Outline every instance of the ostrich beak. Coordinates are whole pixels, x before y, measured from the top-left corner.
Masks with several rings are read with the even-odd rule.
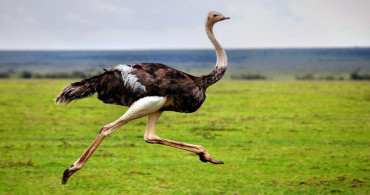
[[[230,19],[230,17],[222,17],[221,20]]]

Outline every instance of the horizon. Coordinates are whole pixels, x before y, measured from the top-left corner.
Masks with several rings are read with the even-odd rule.
[[[176,51],[197,50],[209,50],[213,51],[215,49],[213,48],[156,48],[150,49],[146,48],[126,49],[111,49],[103,48],[85,49],[83,48],[79,49],[75,49],[71,48],[73,49],[0,49],[0,52],[13,51]],[[226,50],[300,50],[321,49],[370,49],[370,46],[344,46],[342,47],[279,47],[261,48],[257,47],[253,48],[223,48]]]
[[[140,62],[151,62],[162,63],[177,69],[207,69],[215,64],[216,58],[214,49],[197,50],[187,49],[178,50],[180,49],[164,50],[159,50],[24,50],[0,51],[0,70],[4,71],[9,70],[15,70],[56,71],[100,69],[111,67],[118,64],[130,64]],[[369,62],[370,48],[326,48],[274,49],[226,49],[231,70],[258,70],[263,71],[282,70],[286,71],[301,70],[334,71],[350,71],[355,68],[359,68],[366,71],[370,70]]]

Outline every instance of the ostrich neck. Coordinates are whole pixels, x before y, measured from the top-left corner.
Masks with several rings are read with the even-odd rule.
[[[202,77],[201,77],[206,88],[220,80],[224,74],[227,68],[227,56],[225,51],[216,39],[213,33],[213,24],[208,22],[206,24],[206,32],[215,49],[217,58],[216,66],[215,67],[211,73]]]
[[[227,56],[225,51],[220,44],[216,39],[213,33],[213,24],[209,24],[207,21],[206,26],[206,32],[210,40],[214,46],[216,52],[217,58],[217,60],[215,68],[226,68],[227,66]]]

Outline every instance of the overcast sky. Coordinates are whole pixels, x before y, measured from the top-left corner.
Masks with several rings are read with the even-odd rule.
[[[214,31],[217,38],[225,48],[279,48],[302,47],[370,47],[370,0],[177,0],[61,0],[0,0],[0,49],[168,49],[191,48],[211,48],[211,45],[204,31],[204,24],[207,13],[213,10],[221,12],[226,16],[230,16],[231,20],[221,22],[216,25]]]

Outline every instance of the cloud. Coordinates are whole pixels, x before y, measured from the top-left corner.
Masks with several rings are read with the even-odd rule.
[[[312,0],[308,1],[300,0],[235,0],[173,1],[167,0],[149,1],[139,0],[111,1],[67,0],[63,1],[49,0],[18,1],[2,0],[0,4],[0,49],[111,49],[186,48],[212,48],[204,32],[204,22],[207,12],[215,10],[230,16],[231,20],[216,24],[214,32],[224,47],[228,48],[283,47],[311,47],[350,46],[370,46],[370,12],[370,2],[366,0],[340,1],[332,0]]]
[[[237,47],[272,47],[309,47],[322,46],[326,47],[335,46],[370,46],[370,29],[365,27],[370,23],[368,8],[370,8],[370,3],[367,1],[330,1],[326,0],[322,1],[315,0],[307,1],[274,1],[260,0],[262,1],[252,0],[247,3],[244,1],[233,1],[230,5],[230,9],[238,18],[237,24],[234,23],[229,37],[236,37],[238,33],[243,33],[240,43],[236,41],[231,45],[237,45]],[[245,28],[238,27],[243,23]],[[244,5],[245,9],[240,9]]]

